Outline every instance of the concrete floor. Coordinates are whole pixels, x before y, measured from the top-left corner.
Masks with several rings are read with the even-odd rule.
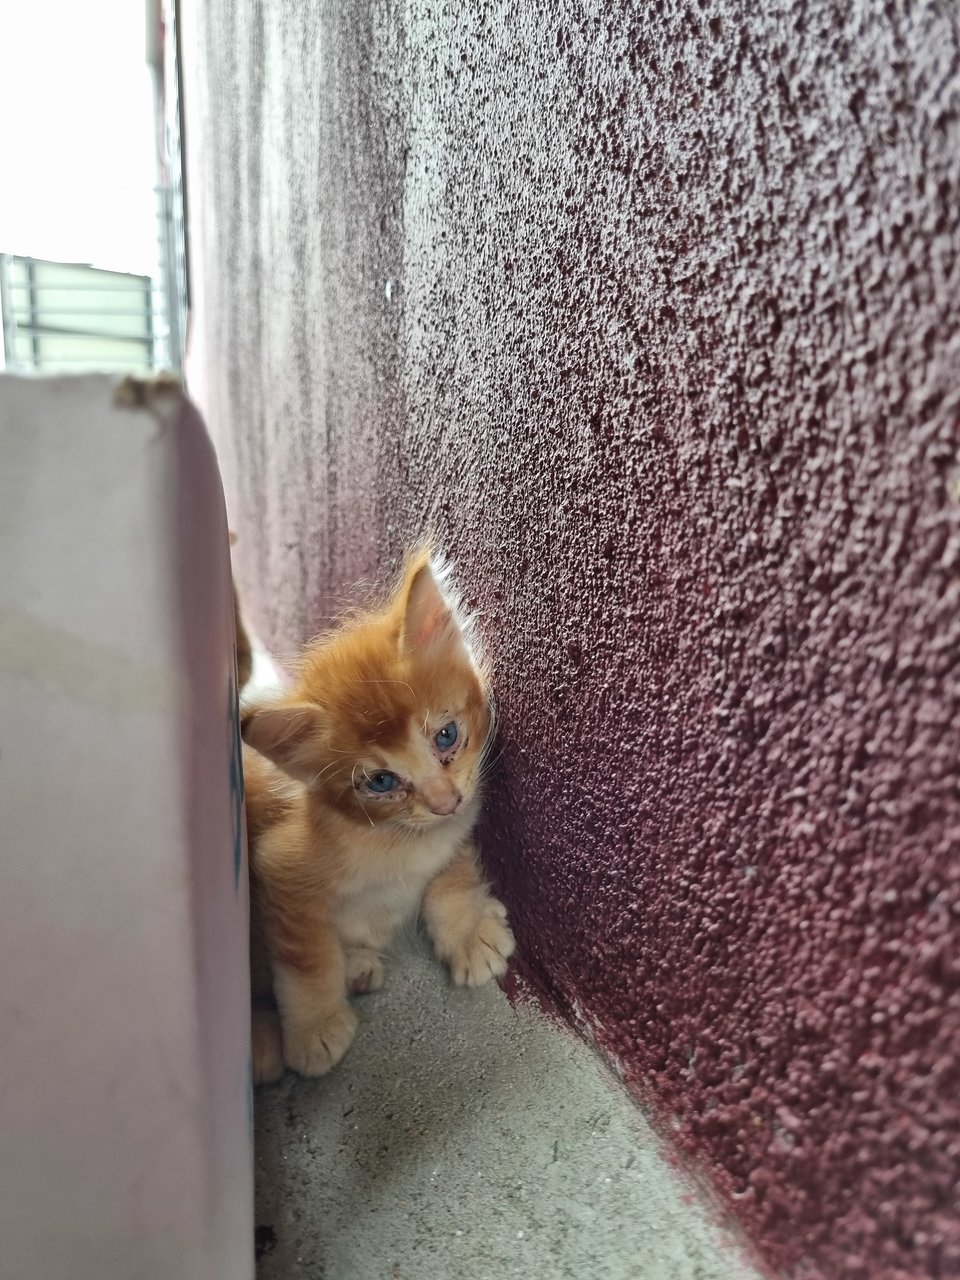
[[[650,1127],[586,1045],[546,1020],[533,1006],[512,1007],[497,988],[455,991],[421,939],[412,933],[396,944],[385,990],[357,1001],[362,1024],[348,1058],[326,1079],[305,1082],[288,1074],[281,1084],[257,1094],[256,1141],[258,1280],[497,1280],[508,1277],[541,1280],[740,1280],[755,1276],[730,1231],[719,1226],[662,1156]]]

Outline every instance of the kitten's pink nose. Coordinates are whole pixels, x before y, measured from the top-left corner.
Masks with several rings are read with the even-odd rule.
[[[438,816],[444,816],[451,815],[456,812],[462,801],[462,796],[458,789],[445,778],[423,784],[420,788],[421,794],[430,812]]]

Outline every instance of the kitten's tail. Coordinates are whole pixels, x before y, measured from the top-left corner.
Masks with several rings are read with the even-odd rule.
[[[284,1067],[282,1052],[281,1030],[277,1009],[256,1000],[252,1008],[252,1047],[253,1081],[255,1086],[278,1082],[283,1075]]]

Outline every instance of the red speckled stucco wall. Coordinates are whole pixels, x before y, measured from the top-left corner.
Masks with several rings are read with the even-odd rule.
[[[404,0],[189,0],[186,5],[188,129],[197,303],[193,373],[220,444],[249,606],[266,642],[284,653],[324,623],[350,582],[392,569],[405,542],[432,526],[453,554],[497,665],[503,756],[485,834],[485,856],[510,905],[527,969],[565,1012],[576,1013],[709,1176],[774,1267],[854,1280],[960,1275],[960,954],[960,678],[960,65],[957,6],[934,2],[739,4]]]

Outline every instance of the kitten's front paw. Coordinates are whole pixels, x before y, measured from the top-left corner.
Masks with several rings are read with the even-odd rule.
[[[284,1027],[283,1046],[286,1065],[303,1076],[314,1077],[328,1073],[342,1058],[353,1041],[358,1021],[356,1015],[349,1005],[343,1004],[316,1016],[312,1021]]]
[[[505,974],[509,957],[515,949],[515,940],[506,918],[506,908],[496,899],[491,897],[486,900],[481,908],[466,921],[460,920],[436,939],[436,953],[449,967],[453,983],[458,986],[478,986]]]
[[[346,950],[346,977],[348,989],[351,994],[367,994],[381,989],[384,984],[384,967],[379,955],[368,947],[351,947]]]

